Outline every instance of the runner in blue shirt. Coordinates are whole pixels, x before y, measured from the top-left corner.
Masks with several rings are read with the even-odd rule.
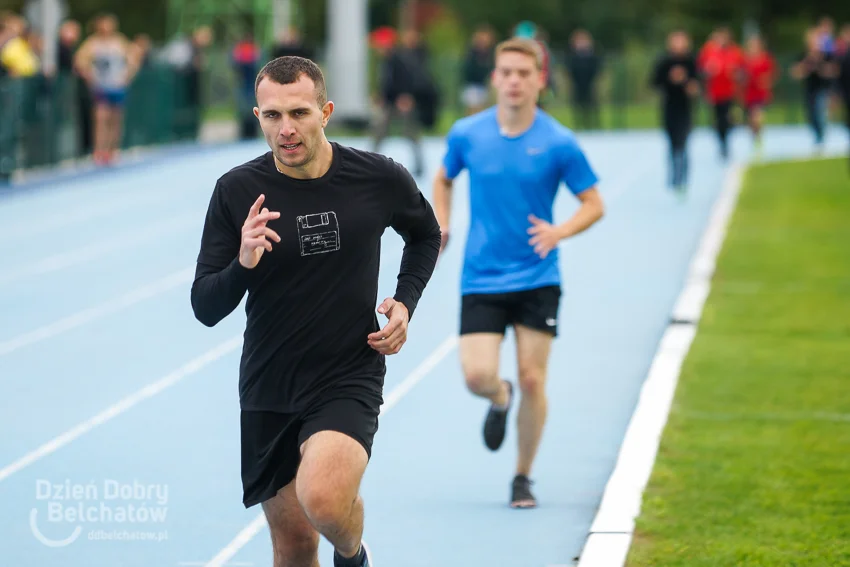
[[[499,99],[496,106],[456,122],[447,138],[448,149],[434,183],[433,205],[442,230],[442,249],[449,241],[452,182],[464,168],[469,173],[471,221],[466,245],[461,286],[460,346],[462,367],[468,389],[491,403],[484,425],[484,441],[489,449],[496,451],[504,440],[508,413],[513,401],[513,385],[499,376],[499,348],[509,325],[514,329],[517,347],[518,383],[522,394],[517,417],[519,452],[510,501],[513,507],[535,507],[537,502],[531,491],[529,478],[546,419],[545,381],[551,342],[557,334],[557,322],[561,291],[557,244],[587,229],[603,216],[603,203],[596,187],[598,180],[573,133],[536,106],[539,93],[547,83],[537,42],[514,37],[498,45],[492,81]],[[557,225],[553,219],[553,205],[562,182],[582,202],[577,212],[567,221]]]

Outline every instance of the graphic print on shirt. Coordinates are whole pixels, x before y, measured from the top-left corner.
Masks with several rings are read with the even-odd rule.
[[[297,216],[298,233],[301,249],[301,256],[305,256],[338,251],[340,246],[339,227],[335,211]]]

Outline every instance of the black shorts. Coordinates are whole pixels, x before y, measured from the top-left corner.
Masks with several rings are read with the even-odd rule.
[[[483,333],[497,333],[504,334],[508,326],[521,325],[557,336],[557,323],[561,293],[560,286],[547,286],[539,288],[514,292],[500,293],[469,294],[462,296],[460,334]]]
[[[241,411],[241,472],[243,487],[243,504],[247,509],[275,496],[279,490],[294,480],[301,460],[300,446],[312,435],[318,432],[330,430],[346,434],[361,443],[370,459],[373,440],[378,428],[378,418],[383,401],[380,395],[370,392],[329,396],[312,404],[308,410],[300,413],[285,413],[266,411]]]

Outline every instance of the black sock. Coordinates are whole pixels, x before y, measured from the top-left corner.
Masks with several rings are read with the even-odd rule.
[[[365,557],[365,551],[362,545],[361,545],[357,554],[349,559],[342,557],[335,549],[334,556],[334,567],[361,567]]]

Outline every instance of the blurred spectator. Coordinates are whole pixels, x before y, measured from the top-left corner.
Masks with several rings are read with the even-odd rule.
[[[91,91],[94,103],[94,158],[96,164],[106,164],[114,161],[117,157],[123,138],[124,107],[128,90],[139,66],[138,53],[126,36],[119,32],[119,23],[116,16],[109,14],[96,17],[94,24],[96,32],[85,40],[75,56],[75,65]]]
[[[275,45],[272,51],[272,58],[276,58],[284,56],[295,56],[312,59],[312,50],[307,47],[303,41],[299,30],[296,26],[291,26],[281,32]]]
[[[495,34],[490,26],[482,25],[475,32],[464,59],[462,70],[462,89],[461,98],[467,115],[476,113],[488,106],[490,100],[489,93],[490,76],[494,67],[494,57],[493,50],[495,43]]]
[[[436,94],[436,89],[429,67],[429,56],[418,31],[414,29],[406,29],[401,35],[401,43],[389,51],[381,65],[380,78],[380,112],[375,132],[374,149],[377,152],[388,133],[394,118],[399,117],[403,125],[403,134],[412,143],[414,154],[414,176],[423,175],[424,167],[420,137],[420,128],[433,123]]]
[[[806,35],[807,48],[792,67],[791,72],[792,77],[803,82],[804,90],[805,107],[808,121],[813,131],[818,149],[822,147],[824,140],[827,119],[829,95],[832,82],[838,75],[838,69],[833,55],[824,51],[822,38],[817,28],[809,31]]]
[[[743,104],[753,137],[757,151],[760,152],[762,147],[762,140],[761,133],[764,120],[764,109],[773,101],[773,90],[775,83],[779,76],[777,64],[773,54],[769,52],[762,37],[756,33],[749,37],[747,41],[743,72]]]
[[[651,78],[651,85],[660,92],[662,101],[662,123],[669,142],[669,186],[680,192],[685,190],[688,179],[689,163],[687,145],[693,124],[693,101],[699,92],[696,61],[691,48],[690,38],[684,31],[678,30],[668,34],[667,50],[656,63]]]
[[[257,137],[259,132],[257,120],[253,112],[255,97],[254,89],[256,76],[259,72],[261,60],[261,51],[259,46],[255,41],[252,31],[247,31],[242,39],[235,44],[232,53],[232,61],[237,79],[237,118],[239,126],[239,139],[253,139]]]
[[[27,22],[20,16],[10,12],[0,13],[0,76],[5,75],[15,77],[29,77],[38,73],[40,69],[40,62],[34,50],[23,35],[27,32]]]
[[[93,104],[91,94],[85,81],[74,66],[75,54],[81,40],[81,24],[75,20],[67,20],[60,25],[59,32],[59,40],[57,58],[59,72],[68,77],[73,83],[73,89],[75,101],[72,107],[76,111],[75,122],[78,126],[80,151],[81,155],[90,155],[93,150],[93,130],[92,126]]]
[[[722,26],[715,30],[700,52],[697,59],[698,70],[704,80],[706,98],[714,110],[714,125],[720,145],[721,156],[725,159],[729,156],[728,135],[732,126],[732,106],[739,91],[739,78],[743,73],[744,57],[743,52],[733,41],[731,30],[727,27]]]
[[[816,28],[817,41],[822,52],[828,55],[835,55],[836,47],[834,34],[835,32],[835,27],[834,20],[828,16],[824,16],[820,20]]]
[[[142,69],[150,65],[151,61],[151,44],[150,37],[146,34],[142,33],[135,36],[132,43],[132,47],[135,51],[135,56],[138,62],[139,69]]]
[[[842,26],[840,34],[836,42],[836,56],[843,57],[850,49],[850,22]]]
[[[60,25],[57,52],[57,62],[59,72],[66,73],[73,73],[74,54],[81,40],[81,27],[78,21],[74,20],[66,20]]]
[[[593,39],[590,33],[580,28],[572,34],[571,43],[572,47],[567,66],[572,85],[572,99],[576,124],[579,128],[590,129],[601,127],[601,121],[599,107],[595,90],[595,85],[601,69],[601,59],[594,49]]]
[[[207,26],[201,26],[193,32],[191,43],[191,59],[189,65],[184,69],[182,74],[186,83],[188,104],[192,111],[192,118],[191,123],[188,127],[192,138],[197,139],[200,133],[205,102],[202,93],[202,84],[203,70],[207,67],[206,52],[212,43],[213,37],[212,29]]]

